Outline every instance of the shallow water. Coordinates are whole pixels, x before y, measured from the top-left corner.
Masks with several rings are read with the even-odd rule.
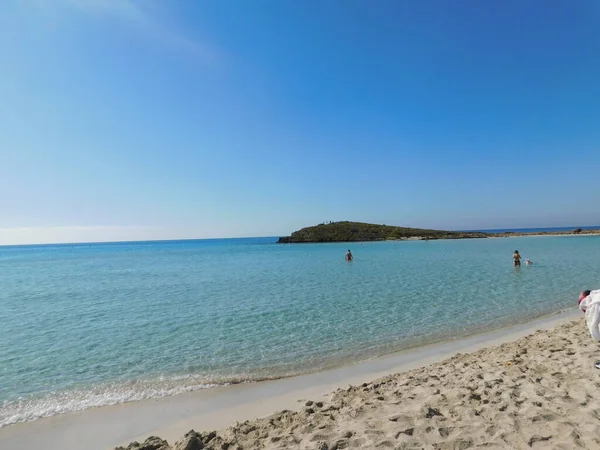
[[[324,369],[426,343],[453,338],[530,319],[534,317],[574,306],[580,289],[598,287],[599,277],[595,257],[600,249],[600,236],[538,237],[445,241],[384,242],[379,243],[275,245],[273,239],[256,239],[16,247],[0,247],[0,425],[91,407],[171,394],[229,383],[279,377]],[[513,269],[511,255],[516,248],[535,265]],[[343,258],[349,246],[356,259],[348,264]]]

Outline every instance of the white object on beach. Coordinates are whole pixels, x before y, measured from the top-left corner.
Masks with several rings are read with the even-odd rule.
[[[585,314],[586,322],[593,339],[600,342],[600,289],[593,291],[579,303],[579,308],[586,313]]]

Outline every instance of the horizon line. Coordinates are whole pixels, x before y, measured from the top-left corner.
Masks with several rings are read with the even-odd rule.
[[[90,241],[57,242],[35,243],[11,244],[0,244],[0,248],[14,247],[53,246],[85,245],[112,244],[126,244],[182,242],[200,241],[223,240],[261,239],[277,239],[281,237],[279,234],[274,236],[245,236],[223,237],[190,238],[172,239],[153,239],[131,240],[127,239],[123,240]],[[565,229],[573,228],[592,229],[596,228],[600,229],[600,225],[588,225],[584,226],[564,226],[542,227],[527,227],[505,228],[466,229],[444,230],[446,231],[469,232],[488,232],[501,231],[542,230]]]

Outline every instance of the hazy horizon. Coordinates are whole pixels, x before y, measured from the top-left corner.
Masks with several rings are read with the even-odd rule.
[[[270,235],[254,235],[195,237],[191,236],[175,237],[154,237],[142,238],[138,235],[127,238],[116,238],[112,239],[109,237],[99,240],[81,238],[78,240],[72,240],[72,235],[65,235],[61,238],[57,238],[47,237],[46,240],[40,240],[39,235],[31,238],[29,240],[21,238],[19,242],[15,242],[13,237],[5,235],[6,230],[0,229],[0,246],[13,246],[75,244],[116,243],[141,242],[159,242],[204,240],[235,239],[249,239],[276,238],[290,235],[295,229],[285,233],[274,234]],[[581,228],[585,229],[596,228],[600,229],[600,225],[563,225],[565,226],[537,227],[518,227],[463,229],[442,229],[450,231],[484,231],[521,230],[554,229],[560,229]],[[68,233],[70,229],[78,227],[64,227]],[[398,226],[402,227],[402,225],[387,224],[393,226]],[[17,229],[21,232],[24,229]],[[411,227],[414,228],[423,228],[421,227]]]

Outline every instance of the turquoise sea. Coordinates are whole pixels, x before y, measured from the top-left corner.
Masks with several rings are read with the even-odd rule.
[[[405,348],[458,337],[519,322],[575,306],[579,290],[600,287],[597,257],[600,252],[600,236],[530,237],[473,240],[277,245],[274,238],[0,247],[0,426],[91,407],[168,395],[226,384],[274,378],[316,371],[374,357]],[[513,269],[511,254],[516,249],[535,264]],[[347,263],[343,254],[350,247],[356,259]]]

